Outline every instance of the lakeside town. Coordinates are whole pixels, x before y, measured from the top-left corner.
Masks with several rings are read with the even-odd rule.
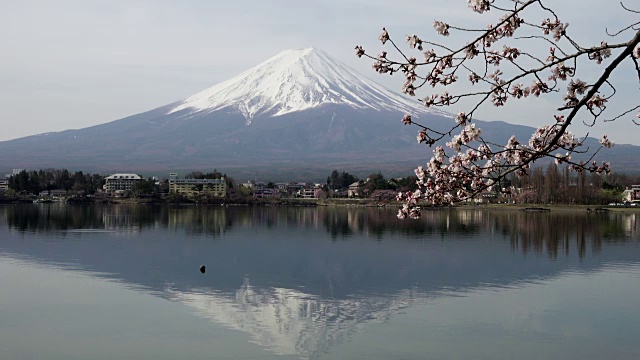
[[[344,171],[332,170],[325,183],[292,181],[288,182],[258,181],[252,180],[240,182],[216,170],[206,173],[194,171],[181,176],[177,173],[169,173],[167,178],[147,177],[137,173],[114,173],[107,175],[90,174],[79,171],[72,173],[65,169],[28,170],[14,169],[0,180],[0,202],[87,202],[110,203],[134,202],[147,203],[257,204],[314,205],[327,201],[380,206],[395,203],[397,193],[416,190],[415,176],[386,179],[382,173],[373,173],[363,179]],[[478,195],[466,203],[477,204],[533,204],[600,205],[634,207],[640,205],[640,178],[621,174],[588,177],[584,174],[571,175],[551,164],[544,172],[540,167],[523,179],[514,178]]]

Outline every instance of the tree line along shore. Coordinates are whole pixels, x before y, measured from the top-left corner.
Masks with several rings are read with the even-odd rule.
[[[186,174],[185,178],[199,179],[222,178],[227,186],[226,196],[211,196],[205,193],[190,196],[169,192],[167,179],[142,178],[128,191],[116,194],[103,191],[106,176],[79,171],[71,172],[65,169],[42,169],[40,170],[22,170],[5,178],[5,188],[0,190],[0,202],[4,203],[37,201],[44,202],[63,201],[73,203],[148,203],[234,205],[280,205],[303,206],[334,205],[361,206],[378,206],[401,205],[396,199],[397,193],[416,190],[416,176],[386,179],[382,173],[373,173],[361,179],[345,171],[333,170],[323,183],[306,183],[316,190],[311,198],[300,198],[296,194],[274,191],[270,197],[256,197],[256,191],[226,175],[216,170],[206,173],[196,171]],[[570,173],[568,169],[551,164],[545,168],[534,168],[528,177],[507,179],[468,203],[479,204],[509,204],[514,205],[541,204],[545,206],[576,206],[611,205],[621,207],[633,205],[623,199],[624,191],[636,184],[640,184],[640,177],[623,174],[598,175],[582,173]],[[252,182],[264,188],[277,190],[279,183],[269,181],[260,183]]]

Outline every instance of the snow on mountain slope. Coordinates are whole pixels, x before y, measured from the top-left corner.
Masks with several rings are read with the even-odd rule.
[[[357,109],[389,110],[416,114],[432,112],[415,99],[408,98],[387,89],[367,79],[359,73],[320,50],[312,48],[284,51],[253,68],[188,98],[172,109],[169,113],[187,109],[198,111],[212,111],[230,106],[239,110],[246,117],[248,124],[258,114],[277,116],[316,107],[323,104],[345,104]]]

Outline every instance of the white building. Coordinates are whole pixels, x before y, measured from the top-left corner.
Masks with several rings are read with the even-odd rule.
[[[9,177],[18,175],[19,174],[23,171],[25,171],[25,169],[12,169],[12,173],[8,174],[5,174],[5,178],[9,178]]]
[[[355,182],[351,184],[350,184],[348,188],[348,197],[359,197],[360,195],[361,186],[359,182]]]
[[[120,192],[133,190],[134,185],[138,182],[144,180],[140,175],[134,174],[118,173],[109,176],[105,178],[105,184],[103,187],[104,191],[108,193]]]
[[[201,194],[210,195],[216,197],[222,198],[226,197],[227,187],[224,177],[217,179],[178,179],[177,174],[171,172],[169,180],[169,192],[182,194],[190,197]]]
[[[634,202],[640,202],[640,185],[633,185],[632,184],[631,189],[626,190],[623,196],[626,196],[625,201]]]
[[[4,178],[0,178],[0,193],[8,190],[8,183],[9,183],[8,179]]]

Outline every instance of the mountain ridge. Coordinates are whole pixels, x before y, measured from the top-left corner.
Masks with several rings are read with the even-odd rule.
[[[36,135],[0,142],[0,153],[11,154],[0,159],[0,171],[15,168],[37,169],[54,167],[96,172],[115,172],[124,171],[159,174],[168,172],[219,169],[239,177],[269,177],[275,180],[321,180],[331,169],[338,168],[362,175],[377,171],[392,175],[407,175],[430,158],[431,148],[416,142],[417,127],[402,125],[401,118],[407,112],[436,128],[445,128],[455,120],[451,114],[425,108],[416,101],[380,86],[317,49],[286,51],[239,75],[184,99],[144,112],[103,124],[80,129]],[[529,139],[535,128],[499,122],[475,121],[487,140],[496,143],[505,143],[512,134],[522,141]],[[628,171],[639,171],[640,147],[616,145],[613,149],[604,149],[599,156]],[[327,97],[319,96],[326,91]]]

